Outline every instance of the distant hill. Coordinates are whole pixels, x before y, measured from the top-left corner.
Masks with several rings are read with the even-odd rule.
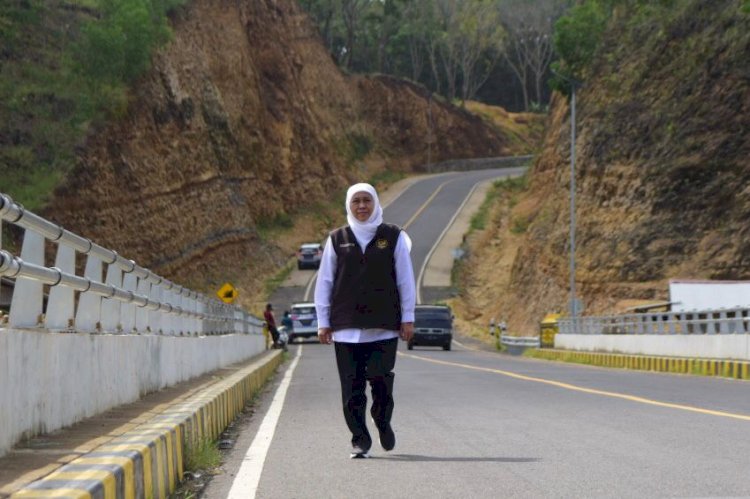
[[[577,229],[576,276],[578,296],[583,300],[586,314],[613,312],[628,300],[666,299],[669,278],[750,279],[750,18],[735,0],[670,2],[657,17],[638,17],[635,4],[615,12],[588,76],[577,96]],[[487,230],[474,236],[475,247],[464,274],[465,295],[461,309],[476,327],[485,329],[491,318],[505,318],[511,332],[533,333],[546,312],[568,310],[570,113],[568,100],[558,95],[553,101],[542,152],[529,174],[529,189],[512,204],[499,203],[493,211],[494,221]],[[504,274],[497,266],[507,261]]]

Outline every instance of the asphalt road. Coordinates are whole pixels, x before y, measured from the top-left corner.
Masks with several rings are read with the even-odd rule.
[[[750,452],[750,383],[734,380],[598,368],[519,358],[455,346],[452,352],[426,348],[407,351],[401,343],[396,368],[394,425],[397,447],[387,454],[375,443],[370,460],[349,460],[349,438],[341,411],[333,348],[311,342],[290,346],[290,359],[260,399],[256,414],[247,422],[222,475],[214,478],[204,498],[246,497],[228,495],[242,465],[258,474],[256,498],[286,498],[583,497],[749,497],[748,460]],[[287,391],[275,424],[273,438],[257,434],[276,394],[293,365]],[[244,457],[253,440],[269,441],[267,456]]]
[[[747,381],[599,368],[520,358],[467,348],[458,343],[450,353],[429,347],[409,351],[401,344],[396,366],[395,407],[393,423],[397,438],[396,448],[387,454],[375,443],[369,460],[349,460],[349,437],[340,407],[340,391],[332,347],[310,341],[289,346],[289,359],[258,399],[254,414],[237,423],[239,434],[222,471],[205,490],[205,498],[352,498],[643,497],[750,497],[748,462],[750,448],[750,385]],[[498,175],[490,171],[436,176],[414,184],[387,207],[384,220],[405,226],[414,241],[412,257],[417,274],[438,237],[480,175]],[[428,207],[412,218],[429,199]]]

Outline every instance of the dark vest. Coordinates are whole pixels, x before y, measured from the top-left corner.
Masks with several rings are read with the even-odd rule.
[[[395,248],[401,230],[398,226],[390,224],[380,224],[374,237],[367,246],[363,254],[354,234],[349,226],[342,227],[331,232],[331,241],[337,256],[337,265],[334,275],[330,318],[331,326],[334,331],[350,328],[380,328],[390,330],[400,330],[401,314],[400,298],[397,286],[395,266]]]

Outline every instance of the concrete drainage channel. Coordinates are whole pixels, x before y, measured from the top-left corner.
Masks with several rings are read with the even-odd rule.
[[[159,411],[154,417],[59,468],[43,478],[29,484],[11,495],[11,499],[33,497],[62,497],[111,499],[152,498],[164,499],[175,490],[183,478],[184,470],[185,450],[188,445],[206,439],[215,441],[283,361],[281,350],[273,350],[260,355],[256,361],[206,389]]]

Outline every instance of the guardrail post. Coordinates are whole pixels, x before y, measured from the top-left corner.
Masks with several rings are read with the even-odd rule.
[[[182,301],[183,303],[183,307],[187,312],[192,314],[195,310],[194,309],[194,292],[187,290],[185,290]],[[194,315],[188,315],[183,318],[184,330],[184,335],[190,335],[191,332],[194,331],[195,319]]]
[[[43,311],[43,284],[36,280],[20,277],[16,281],[11,302],[9,325],[13,327],[31,328],[39,326],[39,320]],[[27,230],[24,234],[21,256],[22,261],[44,266],[44,237],[32,231]]]
[[[101,304],[101,327],[104,332],[113,333],[122,332],[121,313],[121,302],[117,299],[103,297]],[[105,283],[117,288],[121,287],[122,275],[122,270],[113,263],[108,263]]]
[[[150,312],[147,306],[145,306],[136,308],[136,329],[140,334],[148,332],[149,322],[149,316]],[[148,275],[138,278],[137,294],[148,297],[151,297],[151,283],[147,281]]]
[[[121,306],[121,320],[123,331],[127,333],[132,333],[136,331],[136,308],[134,304],[130,303],[123,303]],[[137,277],[133,272],[129,272],[124,275],[123,282],[123,289],[135,294],[137,290]]]
[[[102,297],[95,293],[88,291],[80,294],[79,302],[75,320],[75,326],[77,331],[91,333],[98,332],[98,325],[101,315],[101,303]],[[88,254],[85,269],[84,276],[91,281],[98,282],[102,282],[102,260],[98,257],[92,254]]]
[[[149,310],[148,315],[152,334],[165,334],[164,325],[162,318],[162,311],[158,308],[153,310]],[[148,295],[149,299],[157,303],[161,303],[163,294],[162,287],[158,284],[152,284]]]
[[[743,311],[737,309],[734,314],[733,327],[733,333],[742,333],[746,332],[744,326]]]
[[[179,334],[181,322],[181,316],[177,314],[169,314],[162,311],[161,315],[162,319],[162,329],[164,333],[173,336]],[[180,306],[180,302],[177,288],[172,284],[167,289],[166,284],[162,283],[161,290],[162,301],[171,304],[175,309]]]
[[[52,330],[64,330],[70,328],[73,324],[75,312],[74,302],[75,292],[73,288],[66,286],[53,286],[50,290],[45,317],[46,327]],[[73,248],[63,244],[58,244],[55,266],[63,272],[70,274],[75,274],[75,251]]]
[[[638,318],[640,317],[634,315],[633,317],[635,320],[635,325],[636,333],[639,334],[644,334],[645,332],[644,326],[642,318]]]
[[[710,313],[706,313],[703,321],[706,334],[716,334],[719,332],[715,321],[714,314]]]
[[[731,332],[729,328],[730,326],[727,315],[727,311],[723,310],[719,314],[719,321],[718,328],[720,333],[726,334]]]

